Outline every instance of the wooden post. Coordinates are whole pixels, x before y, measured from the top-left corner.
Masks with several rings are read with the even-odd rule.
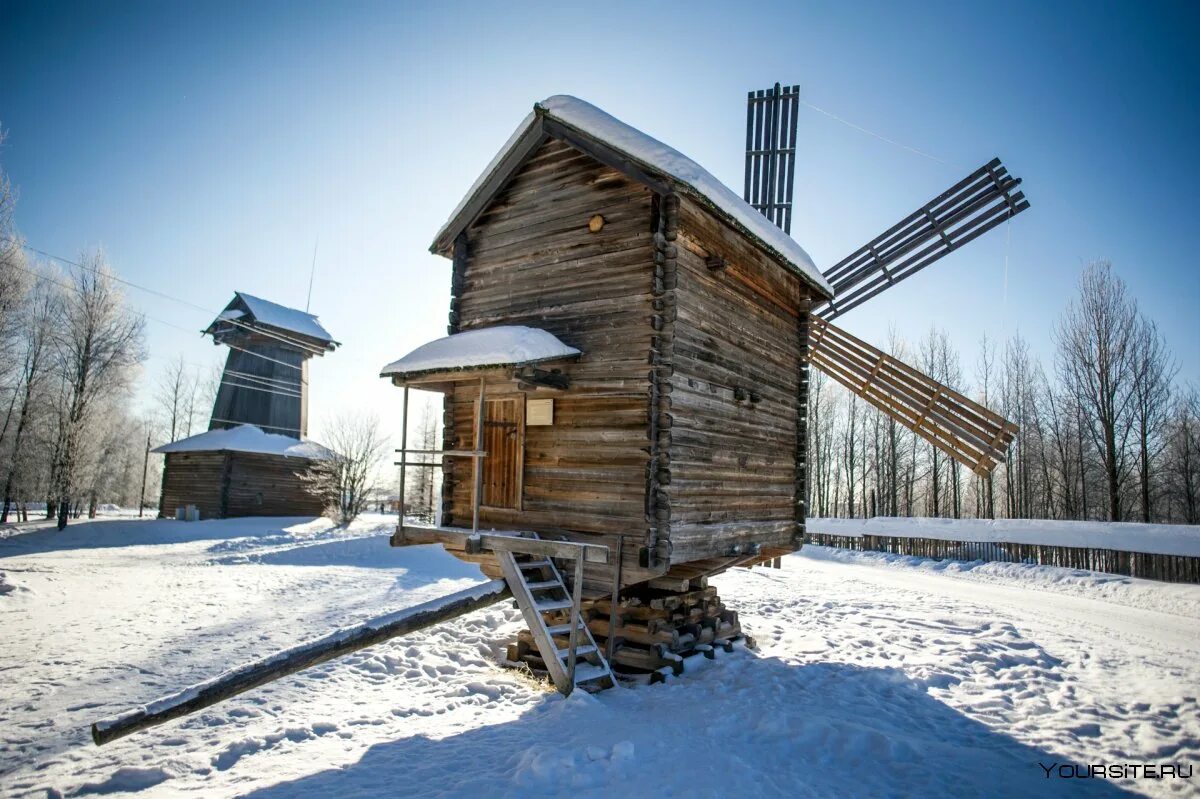
[[[406,382],[403,391],[403,398],[400,469],[398,506],[399,510],[397,533],[402,536],[404,530],[406,461],[408,456],[407,449],[407,432],[409,401],[409,387]]]
[[[474,450],[476,454],[473,458],[474,471],[473,480],[472,534],[477,533],[479,524],[479,511],[481,503],[482,485],[482,464],[479,453],[485,452],[483,448],[485,401],[485,378],[481,377],[479,384],[479,392],[477,404]]]
[[[584,561],[583,552],[575,560],[574,579],[572,587],[572,605],[570,613],[570,623],[568,659],[567,669],[568,677],[567,696],[575,688],[575,673],[577,656],[576,649],[578,640],[581,600],[581,592],[583,581]]]
[[[621,576],[623,541],[623,536],[618,535],[616,539],[615,560],[613,567],[613,585],[609,616],[611,628],[606,641],[606,658],[610,664],[614,655],[616,631],[618,624],[618,613]]]
[[[150,451],[151,438],[149,429],[148,429],[145,449],[143,471],[140,494],[139,495],[139,519],[143,516],[145,497],[145,490],[148,472],[148,458]],[[5,510],[7,513],[7,506]]]
[[[477,609],[491,605],[512,595],[504,580],[494,580],[457,593],[396,612],[300,645],[271,657],[237,668],[206,682],[125,713],[98,721],[92,725],[91,734],[96,745],[101,745],[138,731],[191,713],[264,684],[360,649],[455,618]]]

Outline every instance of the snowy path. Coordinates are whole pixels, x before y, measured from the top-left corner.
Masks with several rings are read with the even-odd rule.
[[[76,795],[313,797],[320,796],[815,796],[1196,795],[1200,780],[1047,780],[1041,763],[1200,763],[1200,589],[1008,564],[965,566],[811,548],[775,569],[740,570],[717,579],[722,595],[758,639],[760,650],[688,661],[688,674],[663,685],[562,698],[493,664],[495,651],[520,625],[507,603],[280,681],[194,716],[98,749],[86,739],[87,722],[338,626],[459,589],[481,579],[477,571],[428,546],[393,551],[386,546],[386,519],[367,520],[347,532],[296,520],[204,522],[105,522],[0,539],[0,796]]]

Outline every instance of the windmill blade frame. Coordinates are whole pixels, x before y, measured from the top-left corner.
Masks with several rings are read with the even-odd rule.
[[[993,159],[840,261],[823,274],[835,290],[834,299],[813,309],[814,314],[828,320],[836,318],[923,269],[1028,208],[1030,204],[1022,192],[1016,190],[1022,179],[1011,176],[998,157]]]
[[[1000,415],[823,319],[812,315],[808,347],[809,362],[892,419],[898,422],[980,476],[987,476],[1005,457],[1005,453],[1018,431],[1018,427]]]

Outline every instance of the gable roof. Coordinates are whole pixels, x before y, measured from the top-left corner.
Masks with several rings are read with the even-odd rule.
[[[581,99],[557,94],[536,105],[469,190],[435,238],[430,251],[447,254],[455,237],[475,218],[509,178],[547,138],[559,138],[659,191],[675,191],[696,199],[721,219],[777,258],[824,296],[833,297],[833,289],[801,246],[701,166],[678,151],[619,120]]]
[[[301,335],[324,343],[332,348],[339,344],[320,323],[317,316],[310,313],[278,304],[237,290],[234,298],[226,308],[209,327],[208,332],[220,321],[242,320],[246,323],[254,322],[283,332]],[[247,310],[243,311],[236,306],[240,303]],[[247,312],[251,318],[246,318]]]
[[[524,365],[574,358],[581,354],[580,350],[565,344],[552,334],[542,329],[523,326],[494,326],[453,334],[424,344],[398,360],[382,368],[380,376],[406,378],[425,373]]]

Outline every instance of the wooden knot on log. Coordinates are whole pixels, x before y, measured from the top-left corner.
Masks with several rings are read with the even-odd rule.
[[[596,214],[589,219],[588,226],[589,233],[599,233],[605,225],[605,219],[601,214]]]

